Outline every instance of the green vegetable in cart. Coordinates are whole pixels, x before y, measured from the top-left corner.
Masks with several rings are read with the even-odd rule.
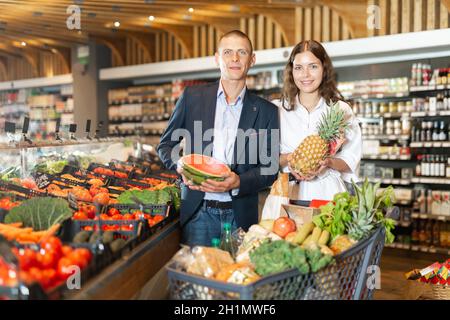
[[[48,197],[36,197],[22,202],[19,206],[12,208],[5,218],[5,223],[9,223],[22,222],[24,227],[31,227],[37,231],[47,230],[48,229],[55,224],[63,222],[63,221],[72,217],[72,212],[66,200]]]

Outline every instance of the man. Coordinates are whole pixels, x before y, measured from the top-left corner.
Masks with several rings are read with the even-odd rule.
[[[192,246],[197,245],[210,246],[212,238],[220,238],[223,223],[230,223],[233,231],[239,227],[246,229],[258,221],[258,191],[270,186],[276,178],[278,168],[279,140],[279,132],[278,111],[275,105],[247,91],[245,83],[248,71],[255,62],[255,56],[250,39],[242,32],[236,30],[227,33],[220,39],[215,57],[216,63],[221,72],[220,80],[216,83],[186,88],[178,101],[157,149],[160,157],[168,169],[176,169],[183,177],[180,221],[182,228],[182,243]],[[181,129],[188,133],[184,154],[201,153],[215,158],[229,164],[232,171],[222,182],[207,180],[200,186],[195,186],[182,175],[182,169],[178,166],[173,156],[175,148],[181,140],[177,133]],[[213,131],[212,143],[207,137]],[[197,133],[200,124],[201,136]],[[188,138],[193,137],[193,142]],[[255,147],[259,148],[257,153]]]

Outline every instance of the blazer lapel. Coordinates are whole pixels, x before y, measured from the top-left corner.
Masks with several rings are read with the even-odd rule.
[[[205,141],[203,136],[205,131],[210,130],[214,128],[215,117],[217,100],[217,93],[219,86],[219,82],[212,84],[207,90],[203,91],[203,108],[201,109],[202,115],[202,138],[201,136],[202,142],[202,153],[208,156],[212,156],[212,149],[213,151],[212,145],[214,137],[212,136],[210,141]],[[207,149],[208,153],[205,153],[205,149]]]
[[[259,112],[259,107],[254,101],[251,95],[247,90],[244,98],[243,107],[238,126],[238,135],[241,129],[244,133],[249,129],[253,128],[257,117]],[[233,171],[242,160],[245,156],[245,149],[246,151],[249,138],[246,138],[244,148],[240,150],[237,149],[238,145],[238,137],[237,135],[234,146],[233,161],[231,168]]]

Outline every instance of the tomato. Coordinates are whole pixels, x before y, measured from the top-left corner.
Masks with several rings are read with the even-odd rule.
[[[79,211],[78,211],[74,213],[72,218],[75,220],[88,220],[88,215],[87,217],[86,213]]]
[[[79,248],[73,251],[77,251],[79,255],[83,256],[86,260],[89,263],[92,257],[92,254],[90,250],[86,248]]]
[[[89,219],[93,219],[95,216],[96,211],[97,211],[95,206],[91,204],[88,204],[80,202],[79,205],[79,211],[81,211],[85,213],[87,215]]]
[[[118,209],[117,209],[113,207],[111,207],[110,209],[109,207],[108,214],[109,216],[113,216],[121,213],[120,212]]]
[[[64,245],[63,247],[62,245],[62,250],[63,256],[67,256],[69,254],[73,251],[72,247]]]
[[[57,264],[60,256],[54,251],[41,249],[41,250],[37,255],[37,260],[42,268],[44,269],[48,269],[56,267]]]
[[[74,265],[76,265],[80,267],[80,269],[81,269],[85,268],[88,264],[88,260],[83,252],[82,254],[79,249],[76,249],[70,253],[67,257],[72,263]]]
[[[100,193],[96,195],[95,195],[93,199],[93,202],[98,203],[102,205],[108,205],[109,203],[110,198],[108,193]]]
[[[42,272],[39,268],[33,267],[28,271],[29,275],[29,276],[32,280],[37,282],[41,284],[43,281],[43,276]]]
[[[159,223],[160,221],[164,220],[164,217],[161,215],[155,215],[153,218],[153,220],[155,223]]]
[[[41,243],[41,248],[45,249],[47,251],[53,251],[57,254],[62,254],[62,243],[60,239],[56,237],[52,236],[42,242]]]
[[[72,269],[73,265],[74,265],[71,259],[67,257],[64,257],[60,259],[57,266],[57,274],[60,279],[63,280],[67,279],[68,277],[74,273],[74,272]]]
[[[44,290],[48,289],[54,286],[56,283],[58,279],[58,277],[57,273],[55,269],[45,269],[41,271],[42,275],[42,280],[41,284]]]
[[[105,214],[100,214],[100,220],[111,220],[111,217],[109,215]]]
[[[134,220],[134,216],[131,214],[128,213],[123,215],[123,220]]]
[[[23,249],[20,249],[18,253],[18,257],[19,263],[21,269],[26,271],[33,267],[37,266],[38,264],[36,253],[36,252],[31,249],[27,248]]]
[[[124,217],[120,214],[115,214],[117,215],[112,216],[112,220],[122,220],[123,218]]]
[[[128,225],[125,225],[121,226],[120,230],[123,231],[133,231],[134,228],[132,224]]]

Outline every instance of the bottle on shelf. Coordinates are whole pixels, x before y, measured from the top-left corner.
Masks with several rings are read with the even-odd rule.
[[[416,219],[414,219],[412,223],[411,243],[411,244],[416,245],[417,245],[420,243],[419,228],[419,221]]]
[[[421,164],[423,156],[424,155],[417,155],[417,163],[415,169],[415,176],[420,177],[422,175],[421,170]]]
[[[425,226],[425,245],[429,246],[432,245],[433,241],[433,221],[432,219],[428,219]]]
[[[436,247],[439,247],[440,245],[440,234],[441,222],[436,220],[433,226],[432,233],[432,245]]]
[[[422,245],[426,245],[426,220],[422,219],[421,219],[419,223],[419,244]]]
[[[445,174],[446,178],[450,178],[450,157],[447,158],[446,174],[446,176]]]

